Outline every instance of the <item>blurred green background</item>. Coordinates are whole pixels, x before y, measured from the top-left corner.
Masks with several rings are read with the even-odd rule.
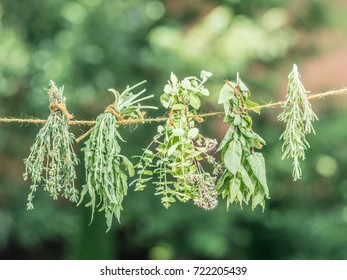
[[[347,1],[300,0],[266,0],[262,1],[240,0],[169,0],[163,1],[121,0],[37,0],[33,1],[1,0],[0,5],[0,116],[31,116],[46,118],[49,113],[47,95],[44,90],[52,78],[58,85],[64,85],[68,109],[79,119],[95,119],[113,99],[107,88],[122,89],[146,78],[148,93],[155,94],[155,103],[159,105],[159,96],[172,70],[179,78],[200,74],[202,68],[215,74],[206,85],[213,94],[203,102],[202,112],[222,110],[217,104],[217,97],[225,79],[233,80],[238,72],[252,91],[254,101],[261,103],[285,99],[287,76],[294,62],[298,64],[306,88],[316,93],[346,85],[347,49]],[[150,185],[144,192],[137,193],[130,190],[125,200],[121,224],[115,223],[107,235],[104,216],[98,213],[89,227],[90,209],[75,206],[64,200],[52,201],[46,192],[39,191],[35,199],[35,211],[26,212],[26,199],[30,183],[22,180],[24,168],[23,159],[27,157],[40,125],[0,124],[0,258],[5,259],[347,259],[347,131],[346,127],[347,99],[341,96],[312,102],[320,121],[315,123],[317,136],[309,135],[311,147],[307,152],[307,159],[302,165],[304,178],[296,183],[291,180],[291,160],[281,161],[281,142],[277,141],[285,126],[277,121],[278,109],[263,111],[261,116],[254,115],[254,129],[267,140],[267,145],[263,150],[265,156],[271,197],[263,214],[260,208],[253,212],[246,207],[241,211],[238,205],[232,206],[227,213],[224,201],[213,212],[206,212],[190,204],[177,203],[168,210],[164,210]],[[129,156],[136,155],[149,143],[156,130],[156,124],[139,125],[136,130],[121,127],[121,132],[128,141],[122,150]],[[221,118],[211,118],[200,126],[207,136],[221,140],[226,130]],[[82,162],[78,170],[78,187],[84,183],[83,156],[81,143],[74,146]],[[88,128],[72,126],[70,130],[78,136]],[[152,117],[163,115],[166,111],[148,112]]]

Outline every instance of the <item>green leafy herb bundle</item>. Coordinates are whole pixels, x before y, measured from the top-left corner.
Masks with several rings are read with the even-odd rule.
[[[50,89],[48,90],[51,112],[45,124],[40,130],[36,137],[35,142],[31,147],[29,156],[24,160],[25,166],[25,172],[23,176],[26,181],[29,177],[32,183],[28,197],[27,209],[30,210],[34,208],[33,203],[33,199],[38,186],[42,185],[44,190],[48,192],[56,200],[60,194],[71,201],[78,202],[78,191],[73,184],[76,177],[75,167],[79,162],[73,150],[72,144],[74,139],[74,135],[68,132],[68,119],[73,118],[68,112],[65,105],[65,98],[63,95],[63,87],[58,88],[53,81],[50,81]]]
[[[135,190],[139,191],[144,189],[149,181],[155,177],[158,180],[153,182],[156,187],[155,195],[160,195],[163,206],[167,208],[177,200],[184,202],[191,200],[198,206],[206,210],[213,209],[218,205],[217,192],[215,188],[217,174],[221,171],[221,167],[210,154],[216,147],[217,143],[216,139],[210,139],[200,134],[199,130],[195,125],[196,118],[194,117],[201,104],[200,97],[209,95],[209,91],[203,85],[212,74],[202,70],[200,78],[194,77],[187,77],[181,81],[172,73],[167,85],[164,88],[164,92],[160,98],[161,103],[166,109],[170,109],[169,118],[165,125],[158,126],[157,133],[154,137],[150,145],[144,151],[137,166],[139,177],[132,183],[136,183]],[[201,162],[204,160],[214,165],[213,175],[205,171]],[[151,152],[150,147],[154,144],[156,145],[155,152]]]
[[[127,193],[128,187],[127,179],[135,174],[133,165],[127,157],[121,154],[121,149],[119,141],[125,142],[120,134],[118,130],[119,126],[117,122],[121,120],[142,119],[143,115],[141,110],[147,108],[156,109],[156,107],[140,105],[140,102],[153,97],[153,95],[139,98],[145,91],[145,89],[136,94],[132,94],[132,90],[146,82],[144,81],[131,87],[127,87],[121,94],[113,89],[109,89],[114,93],[115,97],[114,103],[107,107],[104,113],[97,117],[95,126],[83,149],[85,155],[86,183],[83,187],[79,204],[83,201],[85,195],[88,193],[90,197],[90,201],[85,205],[92,208],[92,222],[95,208],[99,206],[99,211],[104,211],[108,230],[111,228],[113,217],[116,217],[119,223],[122,209],[122,202]]]
[[[234,202],[239,203],[241,208],[243,203],[248,204],[252,199],[252,210],[258,205],[265,207],[265,198],[269,198],[269,194],[266,177],[265,162],[262,153],[255,151],[262,148],[265,143],[264,139],[252,130],[252,120],[248,113],[249,109],[257,107],[257,104],[249,100],[250,92],[238,76],[236,84],[228,81],[226,83],[221,90],[219,97],[218,103],[224,105],[225,115],[224,121],[230,126],[218,149],[222,151],[222,161],[225,167],[224,173],[219,179],[216,187],[218,191],[227,202],[227,207]]]
[[[285,122],[286,126],[285,130],[279,139],[284,141],[282,147],[283,155],[282,159],[287,158],[293,158],[293,170],[292,174],[294,181],[301,178],[302,172],[300,165],[299,159],[305,160],[305,150],[310,147],[305,135],[312,132],[315,134],[312,123],[315,120],[319,120],[313,111],[307,95],[308,94],[300,80],[300,75],[297,67],[294,63],[292,72],[288,75],[288,90],[287,99],[283,107],[283,112],[278,116],[278,120]]]

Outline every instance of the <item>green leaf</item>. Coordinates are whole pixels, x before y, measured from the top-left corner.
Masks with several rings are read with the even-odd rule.
[[[172,72],[171,71],[170,79],[173,85],[176,86],[178,81],[177,76]]]
[[[189,103],[193,108],[197,110],[198,109],[200,108],[201,104],[200,98],[196,95],[195,94],[191,94],[190,96],[190,100]]]
[[[224,137],[219,146],[217,150],[217,152],[223,149],[227,143],[231,141],[232,140],[232,136],[234,131],[234,127],[235,126],[231,125],[230,126]]]
[[[171,146],[168,150],[167,155],[170,156],[175,152],[178,146],[179,144],[180,146],[180,142],[177,143]]]
[[[253,109],[254,108],[259,106],[259,104],[251,101],[250,100],[246,100],[245,104],[248,109],[250,109],[255,112],[259,114],[260,114],[260,110],[259,108]]]
[[[193,139],[198,135],[199,131],[199,129],[195,128],[193,128],[189,130],[188,133],[188,138]]]
[[[127,177],[123,172],[121,175],[121,179],[123,190],[123,194],[126,195],[127,193],[128,185],[127,181]],[[122,208],[121,204],[120,202],[120,207]]]
[[[159,125],[157,129],[157,131],[159,134],[163,134],[163,133],[165,130],[163,126],[161,125]]]
[[[234,202],[237,197],[241,184],[241,181],[236,177],[235,177],[231,179],[229,185],[229,202],[230,204]]]
[[[225,120],[225,119],[229,117],[231,107],[229,103],[230,102],[224,102],[223,105],[224,110],[225,114],[225,117],[224,122]]]
[[[234,90],[231,88],[226,84],[222,87],[222,88],[219,95],[218,104],[222,104],[227,102],[229,99],[233,98],[234,94]]]
[[[166,84],[164,87],[164,91],[163,89],[164,93],[170,94],[172,90],[172,86],[170,84]]]
[[[200,76],[203,80],[204,81],[211,77],[212,75],[212,73],[204,70],[202,70]]]
[[[164,108],[167,108],[165,109],[169,108],[171,101],[170,95],[165,93],[163,93],[160,97],[160,101]]]
[[[153,174],[153,172],[149,170],[147,170],[143,169],[145,170],[141,170],[137,173],[143,175],[152,176]]]
[[[172,132],[173,135],[176,136],[182,136],[186,133],[185,132],[183,129],[179,128],[175,129],[173,129]]]
[[[255,139],[262,145],[260,146],[266,145],[266,141],[259,135],[256,133],[252,131],[250,131],[244,128],[241,128],[241,132],[242,132],[244,136],[250,139]]]
[[[265,205],[264,194],[260,193],[258,193],[256,194],[252,197],[252,209],[253,211],[256,207],[258,205],[262,206],[264,212]]]
[[[257,147],[255,148],[260,149],[264,146],[263,145],[259,140],[258,138],[253,138],[255,139],[250,139],[250,146],[253,147]]]
[[[239,126],[241,123],[241,116],[239,114],[235,114],[233,124],[235,127]]]
[[[112,225],[113,216],[112,212],[108,211],[105,211],[105,216],[106,220],[107,228],[106,232],[108,232],[110,229]]]
[[[241,177],[244,184],[248,189],[249,191],[249,193],[253,194],[254,192],[255,187],[253,182],[252,181],[245,168],[241,165],[240,170]]]
[[[134,170],[133,164],[131,163],[127,157],[123,156],[122,159],[123,159],[123,163],[127,169],[130,177],[134,176],[135,171]]]
[[[229,144],[223,158],[224,163],[227,168],[231,173],[231,174],[235,175],[239,169],[241,164],[241,160],[242,152],[241,143],[237,140],[232,140]]]
[[[209,96],[209,90],[205,88],[203,90],[202,88],[201,94],[205,96]]]
[[[186,78],[182,80],[181,84],[183,88],[188,90],[192,89],[192,85],[189,79]]]
[[[253,123],[251,117],[248,115],[244,116],[243,117],[242,126],[247,128],[249,129],[251,128]]]
[[[269,192],[267,184],[266,175],[265,161],[263,155],[260,153],[256,153],[249,155],[247,159],[254,174],[263,188],[265,192],[267,199],[269,196]]]
[[[183,104],[175,104],[172,106],[172,110],[183,110],[185,107],[185,105]]]
[[[122,137],[118,131],[119,130],[115,129],[115,133],[116,135],[121,141],[125,143],[126,142]]]
[[[219,179],[216,185],[216,189],[219,193],[224,189],[225,185],[225,184],[228,180],[230,178],[230,174],[226,169],[223,174]]]
[[[250,95],[250,91],[247,87],[242,81],[241,78],[240,79],[238,75],[237,80],[237,84],[239,88],[243,94],[246,93],[246,97],[248,97]]]

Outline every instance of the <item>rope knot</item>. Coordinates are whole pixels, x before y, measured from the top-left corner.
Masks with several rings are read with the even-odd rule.
[[[113,115],[117,118],[117,121],[122,121],[124,120],[123,115],[122,113],[118,111],[115,105],[112,104],[110,105],[106,108],[104,112],[107,113],[109,113]]]
[[[49,107],[51,111],[54,110],[58,110],[69,120],[73,118],[73,115],[69,113],[66,107],[65,103],[50,103]]]

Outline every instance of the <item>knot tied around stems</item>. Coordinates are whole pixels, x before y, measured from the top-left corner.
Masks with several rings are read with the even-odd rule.
[[[122,113],[118,111],[117,107],[114,105],[112,104],[110,105],[106,108],[104,112],[107,113],[109,113],[113,115],[117,118],[117,121],[122,121],[124,120],[123,115]]]
[[[53,81],[50,81],[50,88],[48,92],[50,100],[50,105],[49,107],[51,111],[44,125],[40,130],[37,135],[34,143],[31,147],[29,156],[24,160],[25,166],[25,172],[23,176],[25,180],[30,179],[32,183],[30,187],[30,191],[28,197],[27,209],[30,210],[34,209],[33,200],[35,196],[37,188],[42,187],[43,190],[49,192],[50,196],[55,200],[61,196],[68,199],[73,202],[78,202],[79,192],[75,186],[76,173],[75,168],[79,161],[73,150],[72,143],[74,139],[74,135],[68,131],[69,127],[68,120],[74,117],[66,110],[65,99],[63,92],[63,87],[57,87]],[[58,110],[62,113],[57,113]]]
[[[67,119],[67,120],[71,120],[73,117],[73,115],[69,113],[66,107],[65,101],[65,97],[63,96],[64,86],[63,86],[59,88],[57,87],[54,81],[50,80],[50,84],[51,88],[48,91],[49,98],[50,102],[49,107],[51,111],[57,110],[61,112]]]
[[[123,114],[117,110],[117,108],[114,104],[110,104],[109,107],[108,105],[104,111],[104,113],[109,113],[115,116],[117,120],[117,122],[122,121],[120,122],[124,121]],[[77,138],[75,139],[76,143],[78,143],[84,139],[94,130],[95,126],[94,126],[91,128],[83,134]]]
[[[73,115],[69,113],[66,107],[66,104],[64,103],[50,103],[49,107],[51,111],[54,110],[58,110],[69,120],[71,120],[73,117]]]

